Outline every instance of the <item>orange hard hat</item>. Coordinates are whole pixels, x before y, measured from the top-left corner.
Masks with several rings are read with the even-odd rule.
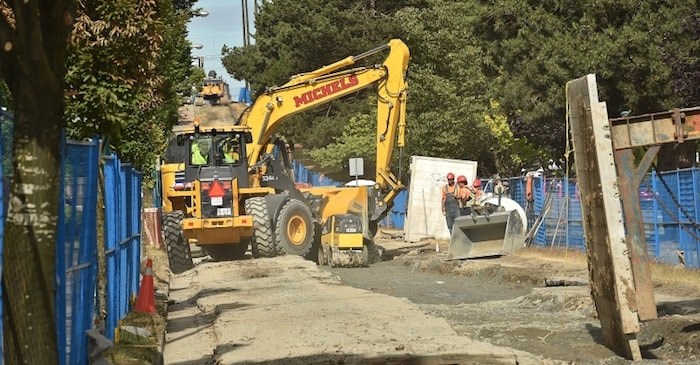
[[[473,184],[474,187],[480,187],[481,185],[481,181],[478,177],[477,180],[476,178]]]
[[[460,175],[457,179],[457,182],[460,183],[465,183],[465,184],[467,183],[467,179],[464,175]]]
[[[447,179],[450,180],[454,180],[455,177],[453,173],[451,172],[450,171],[447,175]]]

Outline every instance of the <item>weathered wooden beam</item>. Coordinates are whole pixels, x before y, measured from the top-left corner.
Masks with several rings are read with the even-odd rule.
[[[580,189],[583,226],[586,240],[591,292],[598,314],[605,339],[609,346],[628,358],[637,361],[641,360],[641,354],[636,335],[639,331],[637,312],[636,294],[623,224],[624,219],[620,200],[610,128],[606,104],[599,101],[595,75],[590,74],[584,77],[567,83],[566,93],[576,164],[576,171]]]
[[[626,241],[629,248],[629,254],[636,293],[636,302],[638,315],[640,320],[648,320],[657,318],[657,311],[649,262],[639,195],[638,173],[643,177],[646,171],[635,170],[635,158],[632,149],[628,148],[615,151],[615,160],[617,169],[620,199],[622,203],[626,233]],[[644,157],[651,156],[648,150]]]
[[[634,182],[637,188],[639,187],[655,158],[660,150],[661,146],[657,145],[658,146],[652,146],[648,148],[638,165],[635,171],[634,175]]]

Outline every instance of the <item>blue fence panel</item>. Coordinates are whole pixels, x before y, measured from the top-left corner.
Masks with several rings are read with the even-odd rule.
[[[322,186],[343,186],[343,184],[339,182],[329,178],[322,174],[308,169],[304,165],[297,161],[292,161],[292,166],[294,173],[295,182],[308,184],[315,187]]]
[[[700,240],[696,240],[690,243],[684,248],[685,252],[686,265],[693,267],[700,268]],[[692,199],[695,209],[695,213],[694,222],[700,222],[700,191],[694,190]],[[700,187],[700,169],[692,169],[692,183],[694,188],[697,189]],[[697,229],[697,226],[693,225],[696,233],[696,237],[700,237],[700,230]]]
[[[97,285],[97,192],[100,151],[98,140],[88,142],[69,141],[63,144],[57,240],[56,245],[56,334],[58,343],[59,359],[60,364],[88,364],[88,339],[85,332],[92,328],[97,314],[95,304]],[[129,311],[129,300],[138,291],[140,262],[140,236],[141,226],[140,215],[142,203],[141,190],[142,176],[129,166],[122,167],[118,159],[113,156],[106,159],[105,169],[105,237],[107,253],[107,337],[113,339],[118,322]],[[2,135],[0,142],[0,158],[3,162],[0,166],[0,210],[0,270],[2,262],[2,238],[11,170],[11,137],[11,121],[3,111],[0,120]],[[2,324],[0,320],[0,364],[2,364]],[[118,270],[121,262],[126,264],[126,270]],[[0,315],[2,315],[2,304],[0,291]],[[120,289],[126,287],[123,294]]]
[[[395,228],[400,229],[404,228],[405,219],[407,212],[408,190],[403,190],[399,192],[394,200],[394,204],[385,220],[384,225]]]
[[[639,195],[648,253],[658,261],[673,264],[678,263],[677,250],[684,250],[687,267],[700,267],[700,231],[698,224],[700,220],[700,169],[692,168],[660,173],[652,172],[647,174],[640,185]],[[549,188],[553,188],[552,207],[533,239],[534,244],[539,246],[550,245],[576,248],[585,250],[585,245],[579,189],[575,179],[568,180],[534,177],[532,182],[533,198],[529,203],[525,197],[527,177],[509,178],[509,193],[511,198],[523,206],[527,213],[529,229],[540,213]]]
[[[141,231],[140,213],[142,204],[141,191],[142,176],[128,164],[122,164],[116,156],[105,157],[104,171],[105,179],[105,235],[106,249],[107,295],[106,304],[107,308],[106,333],[107,338],[113,339],[120,320],[128,313],[131,301],[138,291],[140,267]]]
[[[58,280],[56,299],[57,337],[61,364],[88,364],[88,356],[86,331],[92,328],[95,314],[95,298],[97,278],[96,239],[97,181],[99,165],[99,142],[68,142],[63,149],[62,182],[59,215],[59,232],[57,242],[56,264]]]
[[[244,103],[251,104],[252,102],[250,92],[250,90],[244,87],[240,88],[237,100],[238,103]]]
[[[127,183],[126,169],[119,161],[119,197],[120,201],[119,208],[120,213],[118,217],[118,223],[117,230],[118,234],[119,266],[119,281],[120,283],[117,304],[117,309],[120,319],[128,313],[129,307],[129,258],[127,233],[127,213],[130,209],[126,191]]]
[[[119,162],[115,155],[104,158],[104,169],[105,189],[104,193],[105,213],[104,232],[105,238],[106,270],[107,285],[106,286],[106,306],[107,308],[105,329],[105,336],[114,340],[115,330],[117,328],[120,317],[118,311],[118,306],[119,288],[121,284],[119,281],[119,233],[117,228],[119,224],[120,209],[119,189],[120,183]]]
[[[566,193],[569,198],[568,203],[568,208],[567,212],[568,220],[566,228],[566,241],[569,247],[585,250],[586,249],[583,229],[582,212],[581,208],[580,195],[577,182],[571,179],[567,183],[567,191]]]

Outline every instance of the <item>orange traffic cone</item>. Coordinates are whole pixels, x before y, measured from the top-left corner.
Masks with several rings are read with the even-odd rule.
[[[134,310],[136,312],[154,314],[155,312],[155,296],[152,264],[152,260],[148,258],[146,265],[145,271],[136,301]]]

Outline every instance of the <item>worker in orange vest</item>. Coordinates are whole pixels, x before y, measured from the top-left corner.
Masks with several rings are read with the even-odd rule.
[[[455,182],[455,175],[451,172],[447,174],[447,184],[442,189],[442,212],[446,219],[448,229],[451,233],[454,220],[460,214],[459,206],[459,186]]]

